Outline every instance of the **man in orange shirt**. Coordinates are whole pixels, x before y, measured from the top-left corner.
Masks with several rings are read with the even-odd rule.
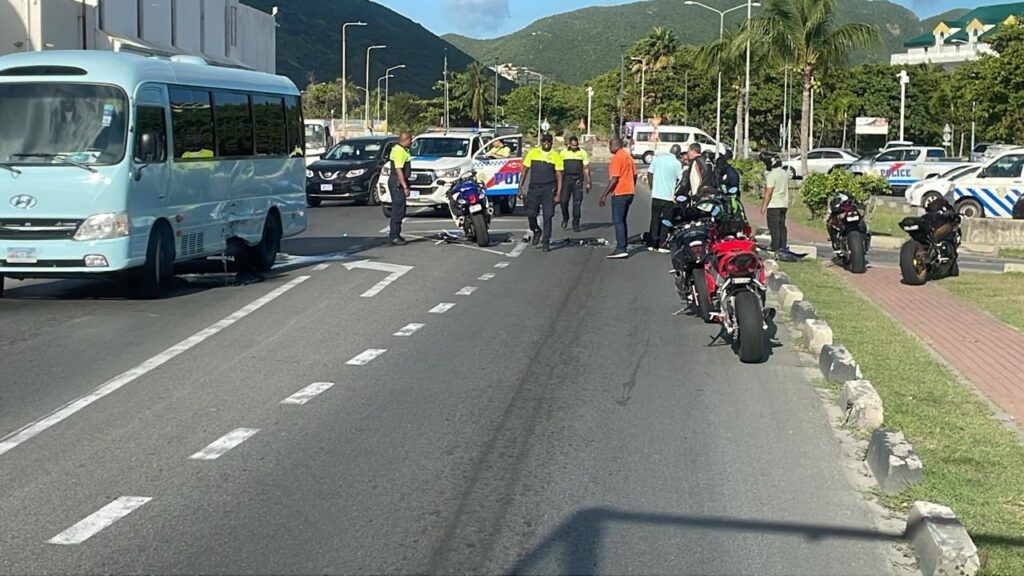
[[[616,249],[606,257],[614,259],[628,258],[627,243],[628,234],[627,225],[629,209],[634,199],[635,193],[636,172],[633,160],[630,154],[624,149],[622,140],[616,137],[610,140],[609,147],[612,157],[609,167],[609,185],[599,199],[599,206],[604,206],[608,196],[612,195],[612,219],[616,235]]]

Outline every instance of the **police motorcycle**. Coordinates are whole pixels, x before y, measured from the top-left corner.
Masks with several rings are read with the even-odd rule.
[[[829,208],[829,215],[826,221],[827,230],[830,238],[836,261],[853,274],[862,274],[866,272],[866,253],[869,249],[871,236],[866,224],[865,214],[857,204],[853,197],[844,192],[836,192],[830,201]]]
[[[465,234],[466,239],[474,240],[481,248],[490,245],[489,225],[493,216],[493,208],[487,198],[483,184],[478,179],[478,175],[475,170],[471,170],[455,180],[447,194],[449,211],[456,226],[462,229]]]
[[[900,266],[903,282],[908,285],[924,285],[928,280],[944,276],[959,276],[958,251],[961,241],[961,217],[944,198],[938,197],[931,200],[925,207],[926,212],[923,216],[906,218],[900,222],[900,226],[911,238],[902,246],[900,254]]]

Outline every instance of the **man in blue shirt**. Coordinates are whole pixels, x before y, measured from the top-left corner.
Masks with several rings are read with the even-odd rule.
[[[666,240],[668,229],[663,226],[662,220],[671,217],[677,187],[683,175],[682,164],[680,160],[681,152],[681,147],[677,144],[672,146],[668,153],[662,153],[655,157],[648,169],[647,181],[652,193],[652,203],[650,227],[648,241],[648,250],[657,250],[661,252],[669,252],[664,246]]]

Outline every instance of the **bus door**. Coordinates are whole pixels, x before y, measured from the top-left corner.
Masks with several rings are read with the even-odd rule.
[[[170,168],[168,162],[168,128],[169,123],[167,97],[164,88],[150,85],[140,88],[135,98],[134,121],[134,130],[129,133],[132,140],[129,150],[132,157],[132,174],[129,185],[129,196],[127,204],[131,219],[135,222],[152,222],[155,218],[168,217],[167,208],[170,202]],[[133,257],[144,257],[148,244],[150,230],[148,226],[138,226],[138,238],[133,238],[132,247]],[[174,225],[174,218],[170,216],[169,221]],[[133,236],[136,228],[133,224]]]

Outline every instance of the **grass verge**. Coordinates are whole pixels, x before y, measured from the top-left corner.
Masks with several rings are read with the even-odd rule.
[[[881,495],[884,504],[905,512],[915,500],[931,501],[952,507],[977,544],[985,565],[982,575],[1024,574],[1024,449],[1015,434],[996,420],[986,402],[958,382],[956,376],[932,357],[923,345],[836,275],[815,261],[780,265],[833,329],[837,341],[849,349],[884,401],[886,428],[903,431],[923,460],[926,480],[895,495]]]
[[[875,235],[901,237],[904,233],[898,223],[909,215],[901,210],[886,205],[876,205],[867,218],[869,230]],[[812,217],[809,210],[802,200],[799,187],[790,187],[790,208],[787,214],[787,220],[791,223],[795,223],[825,233],[825,226],[823,219]],[[759,205],[752,200],[748,200],[746,206],[749,214],[751,210],[757,210]]]
[[[1012,248],[1000,248],[998,251],[998,255],[1000,258],[1015,259],[1024,259],[1024,249]]]
[[[991,274],[962,272],[959,277],[946,279],[936,284],[950,292],[955,296],[972,304],[1004,322],[1024,332],[1024,274],[1015,273],[1009,274]]]

